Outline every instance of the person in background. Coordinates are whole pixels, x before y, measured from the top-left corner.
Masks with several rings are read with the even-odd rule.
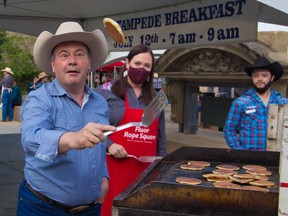
[[[27,94],[28,94],[32,91],[36,89],[37,81],[38,77],[34,77],[33,80],[28,83],[27,90]]]
[[[96,73],[94,77],[94,83],[95,87],[98,87],[100,84],[100,78],[99,74]]]
[[[283,73],[283,69],[279,62],[270,63],[267,58],[261,56],[256,59],[253,66],[245,68],[246,73],[251,77],[253,85],[252,89],[248,90],[245,94],[234,100],[229,111],[224,128],[224,135],[227,144],[231,149],[254,150],[259,150],[263,151],[266,150],[268,115],[268,109],[270,104],[277,104],[282,105],[288,103],[288,99],[284,97],[279,93],[271,89],[271,83],[280,79]],[[237,134],[239,129],[239,137]]]
[[[10,67],[6,67],[0,71],[4,72],[3,73],[3,78],[0,82],[1,89],[2,89],[1,93],[2,105],[2,122],[6,122],[8,117],[8,121],[12,121],[13,117],[12,101],[11,98],[13,84],[14,78],[13,76],[14,74]]]
[[[14,106],[21,106],[22,102],[22,95],[21,90],[19,86],[16,81],[15,79],[13,83],[11,98],[12,102],[12,106],[14,109]]]
[[[17,215],[40,215],[58,216],[75,215],[100,215],[101,205],[109,187],[109,177],[106,162],[106,145],[104,131],[115,131],[115,127],[109,125],[109,116],[108,105],[104,98],[89,88],[86,82],[89,73],[102,65],[108,55],[108,47],[106,39],[101,30],[97,29],[91,32],[85,32],[77,22],[64,22],[58,28],[55,35],[47,31],[43,31],[37,38],[33,50],[34,60],[38,67],[51,75],[55,75],[55,79],[35,91],[30,92],[23,103],[21,111],[22,122],[21,129],[21,140],[25,155],[24,178],[20,185],[18,199]]]
[[[50,75],[45,72],[41,72],[38,76],[38,79],[36,81],[36,89],[40,88],[44,83],[50,82],[50,78],[49,80]]]
[[[112,81],[112,77],[111,74],[107,74],[106,76],[105,83],[108,83]]]
[[[117,195],[132,182],[136,179],[139,174],[150,164],[148,163],[143,163],[133,158],[127,157],[128,154],[138,156],[166,156],[166,150],[165,117],[163,111],[158,117],[148,128],[142,127],[131,127],[121,131],[115,132],[108,137],[107,156],[107,162],[110,178],[110,188],[107,196],[104,201],[101,215],[106,216],[111,215],[112,202],[116,195]],[[153,76],[154,56],[151,50],[147,46],[139,45],[132,48],[127,57],[125,63],[125,67],[118,77],[111,82],[102,85],[94,90],[100,93],[106,99],[109,105],[110,117],[110,124],[116,126],[122,125],[129,122],[140,122],[142,117],[143,111],[155,95],[155,91],[153,88]],[[133,139],[129,138],[133,135]]]
[[[162,89],[163,83],[162,79],[159,77],[158,73],[155,72],[154,74],[153,83],[154,89],[158,92]]]
[[[231,93],[231,88],[227,87],[220,86],[219,88],[218,86],[218,97],[223,98],[229,98],[231,95],[230,91]]]

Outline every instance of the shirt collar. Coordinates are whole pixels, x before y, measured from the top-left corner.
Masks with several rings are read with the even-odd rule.
[[[66,95],[70,97],[66,90],[63,88],[56,78],[51,82],[51,85],[49,89],[48,87],[48,91],[51,96],[61,96],[66,94]],[[85,95],[86,93],[89,97],[92,93],[91,89],[86,83],[84,87],[85,91]]]

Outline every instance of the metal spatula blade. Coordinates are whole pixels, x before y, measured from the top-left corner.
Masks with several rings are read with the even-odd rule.
[[[155,161],[156,160],[164,158],[161,156],[141,156],[137,157],[133,155],[127,155],[127,157],[131,157],[134,158],[139,161],[145,163],[151,163]]]
[[[168,104],[168,100],[165,93],[163,89],[161,89],[152,100],[144,110],[142,118],[142,125],[148,127],[156,118],[164,109],[167,105]]]
[[[114,132],[126,129],[127,128],[134,126],[143,126],[148,127],[164,109],[167,105],[168,104],[168,100],[165,93],[163,89],[161,89],[147,106],[144,110],[142,117],[141,122],[131,122],[117,127],[116,130],[117,131],[110,131],[104,132],[104,135],[107,136],[113,133]]]

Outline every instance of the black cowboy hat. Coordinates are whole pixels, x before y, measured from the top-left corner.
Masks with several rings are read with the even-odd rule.
[[[251,77],[253,71],[257,69],[266,69],[268,70],[275,76],[273,82],[274,82],[280,79],[283,73],[283,69],[280,63],[279,62],[275,62],[271,63],[270,62],[266,57],[262,56],[259,56],[255,61],[253,66],[248,66],[245,68],[245,72]]]

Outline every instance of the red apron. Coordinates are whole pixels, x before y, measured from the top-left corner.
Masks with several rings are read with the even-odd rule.
[[[110,178],[109,185],[109,191],[102,205],[101,216],[110,216],[113,203],[113,199],[142,173],[150,164],[141,162],[133,158],[117,159],[110,155],[106,156],[109,174]],[[128,154],[134,155],[138,157],[141,156],[156,156],[156,150],[158,130],[158,117],[148,128],[144,127],[131,127],[127,129],[120,131],[114,133],[110,135],[110,139],[115,143],[120,144],[124,147]],[[131,122],[140,122],[142,117],[143,111],[142,109],[136,109],[130,108],[128,99],[126,97],[125,102],[126,106],[124,115],[122,119],[119,124],[120,125]]]

